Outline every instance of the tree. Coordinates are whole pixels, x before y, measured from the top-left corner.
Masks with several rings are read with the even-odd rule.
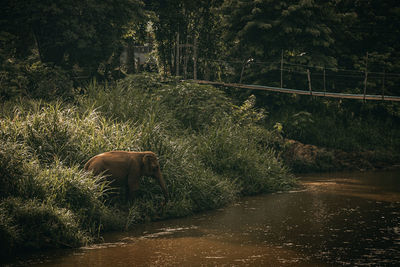
[[[154,24],[155,38],[159,59],[162,69],[165,73],[178,74],[184,74],[190,71],[194,72],[193,61],[196,60],[199,77],[209,76],[217,72],[216,69],[218,64],[212,63],[209,59],[215,59],[222,54],[223,41],[221,37],[220,16],[218,8],[222,4],[222,0],[201,1],[181,0],[168,1],[162,0],[146,1],[148,9],[152,10],[155,14]],[[178,41],[181,48],[177,49]]]
[[[43,63],[59,66],[69,70],[75,65],[85,68],[90,73],[94,73],[101,62],[108,60],[114,51],[120,47],[121,38],[124,31],[123,26],[132,21],[142,20],[142,2],[138,0],[113,0],[109,1],[103,0],[99,1],[91,0],[84,1],[62,0],[55,1],[51,0],[38,1],[28,0],[7,0],[2,6],[0,26],[5,31],[14,37],[15,57],[26,57],[31,48],[36,47],[39,53],[40,59]]]
[[[259,0],[255,1],[245,0],[225,0],[223,6],[224,24],[226,28],[225,40],[232,46],[229,56],[244,60],[251,58],[257,61],[262,61],[270,63],[264,70],[258,72],[260,77],[272,69],[276,69],[280,61],[283,51],[286,61],[299,64],[306,64],[322,66],[337,66],[333,51],[334,38],[332,32],[331,25],[338,21],[331,2],[319,0],[286,1],[268,0]],[[260,79],[253,76],[253,80]]]
[[[356,69],[362,72],[366,70],[366,58],[368,52],[368,72],[370,72],[368,83],[369,93],[375,93],[380,94],[383,88],[389,94],[399,95],[400,91],[397,86],[400,80],[400,44],[397,39],[400,34],[400,10],[398,1],[394,0],[381,1],[377,0],[353,1],[345,0],[337,1],[337,8],[339,12],[346,15],[342,21],[341,25],[335,29],[336,48],[340,65],[348,69]],[[362,86],[361,82],[347,81],[343,86],[358,88]],[[360,76],[364,76],[363,72]]]

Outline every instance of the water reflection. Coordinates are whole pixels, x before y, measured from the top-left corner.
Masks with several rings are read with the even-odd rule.
[[[292,192],[245,198],[230,207],[217,211],[204,213],[188,218],[153,223],[139,227],[133,232],[113,234],[106,237],[107,243],[67,252],[62,251],[63,255],[40,256],[37,266],[231,266],[336,266],[340,265],[361,266],[400,266],[400,172],[381,172],[379,173],[348,173],[321,175],[310,175],[301,179],[303,188]],[[25,265],[34,265],[32,261]]]

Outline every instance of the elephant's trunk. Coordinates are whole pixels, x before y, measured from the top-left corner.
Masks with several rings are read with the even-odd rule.
[[[166,184],[160,171],[159,171],[156,178],[157,179],[162,190],[165,198],[166,203],[169,199],[169,194],[167,189]]]

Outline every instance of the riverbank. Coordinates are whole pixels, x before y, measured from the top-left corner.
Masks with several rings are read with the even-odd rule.
[[[32,99],[22,98],[1,103],[0,119],[0,257],[9,256],[19,251],[77,247],[100,241],[104,232],[130,229],[139,223],[181,217],[202,211],[216,209],[231,203],[241,196],[272,192],[290,189],[295,185],[295,178],[277,158],[269,138],[271,132],[258,124],[261,114],[252,100],[236,105],[221,91],[211,86],[201,86],[172,79],[163,79],[157,75],[144,74],[130,76],[111,85],[93,82],[84,88],[69,101],[62,99]],[[94,155],[110,150],[153,151],[158,155],[160,164],[170,195],[170,201],[161,207],[163,196],[157,182],[143,177],[137,199],[129,203],[122,202],[113,194],[106,180],[83,171],[84,163]]]
[[[348,152],[337,149],[328,149],[308,144],[304,144],[298,141],[288,139],[284,141],[284,147],[282,155],[282,159],[290,168],[294,173],[320,172],[339,171],[347,170],[352,171],[381,170],[396,169],[400,169],[400,159],[398,155],[385,151],[370,151]]]

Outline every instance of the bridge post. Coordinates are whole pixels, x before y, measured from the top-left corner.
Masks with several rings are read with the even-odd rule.
[[[280,71],[280,87],[283,88],[283,50],[282,48],[281,54],[281,58]]]
[[[364,87],[364,96],[363,100],[365,103],[366,99],[366,92],[367,86],[368,70],[368,51],[366,54],[365,68],[365,72]]]
[[[312,92],[311,81],[310,72],[308,68],[307,71],[308,83],[310,94],[312,97]]]

